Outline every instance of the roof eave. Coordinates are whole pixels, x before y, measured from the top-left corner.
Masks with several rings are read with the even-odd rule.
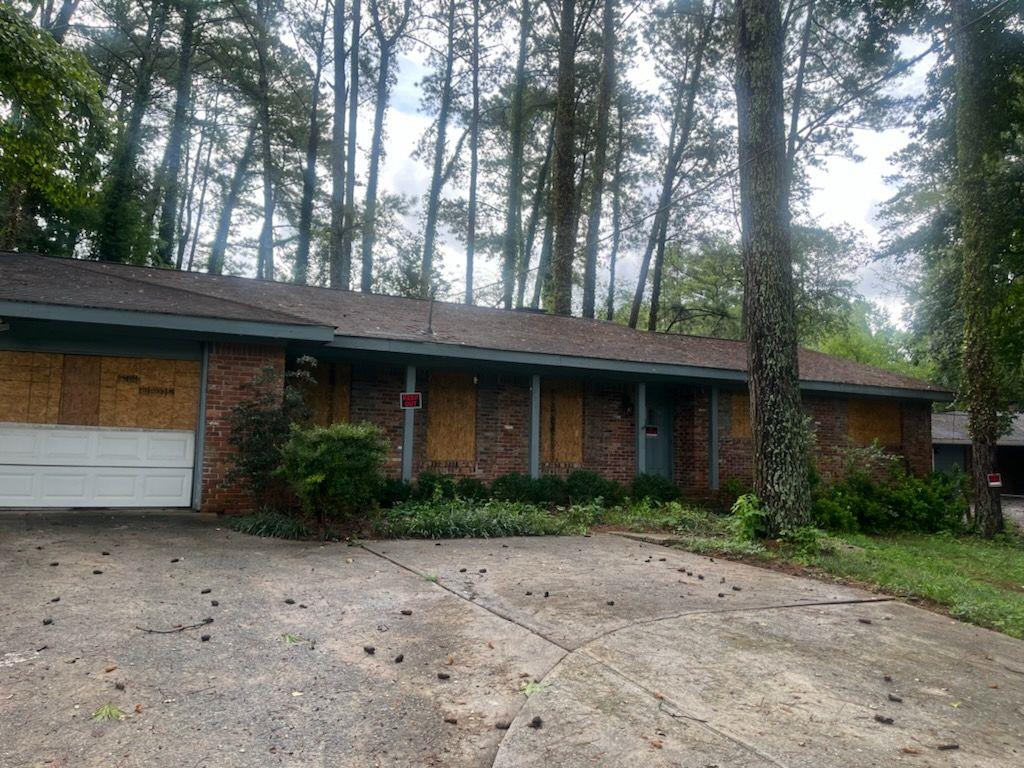
[[[327,343],[334,339],[334,329],[328,326],[319,325],[242,320],[105,308],[79,307],[66,305],[0,300],[0,317],[47,320],[51,321],[173,330],[206,335],[258,338],[263,339],[305,341]]]
[[[746,371],[679,364],[638,362],[570,355],[502,350],[467,346],[427,340],[416,341],[371,337],[337,335],[328,347],[357,351],[406,355],[430,358],[443,358],[469,362],[482,362],[607,373],[632,376],[651,376],[736,386],[747,381]],[[903,399],[937,401],[952,401],[952,393],[934,390],[862,385],[817,381],[801,381],[800,386],[804,391],[869,396],[898,397]]]

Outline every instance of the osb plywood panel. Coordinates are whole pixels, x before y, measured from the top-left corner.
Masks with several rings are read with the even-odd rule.
[[[313,373],[314,380],[306,390],[306,403],[312,413],[311,419],[314,424],[325,426],[335,423],[349,421],[351,390],[351,366],[346,364],[330,363],[319,363]]]
[[[99,426],[108,426],[165,429],[194,429],[198,418],[200,367],[198,361],[169,360],[146,358],[101,357],[99,407]]]
[[[901,411],[899,403],[876,400],[849,400],[847,406],[848,435],[855,444],[866,445],[877,439],[882,446],[897,446],[902,444],[902,428]]]
[[[429,375],[426,415],[427,428],[426,452],[428,461],[474,461],[476,457],[476,386],[473,374],[464,372],[431,371]]]
[[[59,420],[61,424],[89,426],[98,426],[99,420],[101,358],[87,355],[65,355],[63,360],[62,385]]]
[[[0,421],[49,424],[57,423],[60,410],[63,355],[59,354],[0,350]]]
[[[730,396],[730,436],[734,438],[752,438],[752,431],[750,412],[749,395],[744,392],[731,392]]]
[[[541,461],[546,463],[569,464],[581,464],[583,455],[583,391],[582,382],[575,380],[550,380],[542,382],[540,422],[541,428],[540,441]]]

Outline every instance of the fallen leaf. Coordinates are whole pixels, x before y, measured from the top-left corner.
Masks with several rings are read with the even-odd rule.
[[[916,755],[921,754],[921,750],[913,747],[901,747],[900,752],[905,754]]]
[[[657,749],[663,749],[663,742],[659,739],[650,739],[649,742],[651,746]]]
[[[118,669],[118,668],[115,664],[114,666],[110,666],[105,668],[104,671],[105,673],[109,673],[114,671]]]

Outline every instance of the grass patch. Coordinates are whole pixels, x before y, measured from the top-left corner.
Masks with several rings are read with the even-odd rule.
[[[125,713],[119,707],[112,703],[106,703],[92,713],[92,719],[99,722],[114,721],[119,721],[125,719]]]
[[[227,523],[230,528],[239,532],[261,537],[271,537],[296,540],[310,538],[311,530],[301,521],[293,517],[276,512],[268,511],[262,511],[253,514],[229,518]]]
[[[532,504],[495,500],[483,501],[457,498],[426,501],[410,501],[380,512],[373,526],[377,535],[396,538],[422,538],[426,539],[577,534],[585,533],[594,515],[594,510],[588,505],[550,512],[546,509]]]

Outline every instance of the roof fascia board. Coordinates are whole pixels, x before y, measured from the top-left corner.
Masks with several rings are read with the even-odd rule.
[[[651,376],[709,382],[727,382],[742,386],[746,381],[746,373],[742,371],[676,364],[634,362],[553,354],[509,351],[469,347],[428,341],[424,342],[338,335],[327,347],[359,351],[387,353],[550,368],[575,369],[623,374],[633,376]],[[952,401],[951,393],[887,387],[812,381],[801,381],[801,389],[810,392],[892,397],[933,401]]]
[[[142,311],[84,307],[26,302],[0,301],[0,317],[9,317],[48,320],[65,322],[166,329],[206,334],[290,340],[313,341],[327,343],[334,339],[334,329],[326,326],[223,319],[147,312]]]

